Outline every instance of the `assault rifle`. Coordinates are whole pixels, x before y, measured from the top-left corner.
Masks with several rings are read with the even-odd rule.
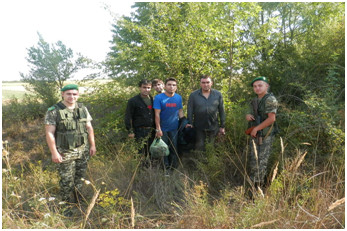
[[[254,128],[260,124],[261,122],[261,117],[262,116],[258,115],[256,116],[256,120],[251,123],[255,125],[256,126],[252,126],[245,131],[246,134],[249,135],[250,135]],[[260,145],[262,144],[262,139],[263,135],[262,133],[263,131],[261,130],[257,132],[257,144]]]
[[[252,104],[255,120],[256,121],[252,121],[251,127],[248,129],[247,129],[245,133],[248,135],[250,135],[250,134],[254,128],[255,127],[259,125],[262,121],[261,119],[261,115],[258,114],[258,102],[257,98],[254,98],[251,103],[251,106]],[[257,132],[257,144],[260,145],[263,143],[262,136],[262,130],[261,130]]]

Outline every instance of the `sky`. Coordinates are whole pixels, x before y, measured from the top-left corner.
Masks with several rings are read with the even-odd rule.
[[[85,56],[98,62],[104,60],[107,54],[110,50],[110,41],[112,37],[111,26],[115,19],[123,15],[130,15],[134,1],[104,0],[4,0],[0,2],[0,60],[1,66],[0,77],[2,81],[20,80],[20,72],[27,74],[29,70],[26,58],[28,53],[27,49],[38,44],[39,37],[37,33],[40,33],[45,41],[50,44],[54,44],[58,41],[62,41],[67,47],[72,49],[76,53],[78,52]],[[109,10],[105,10],[105,6],[109,6]]]

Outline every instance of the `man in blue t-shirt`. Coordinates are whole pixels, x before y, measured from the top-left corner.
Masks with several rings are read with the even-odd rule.
[[[155,96],[153,106],[155,113],[156,137],[161,137],[165,143],[169,146],[170,152],[169,156],[164,157],[164,162],[166,170],[177,168],[178,164],[177,143],[179,120],[180,118],[184,117],[183,110],[182,101],[182,97],[178,94],[175,93],[177,89],[177,80],[173,78],[168,78],[165,82],[165,92]],[[168,174],[167,170],[165,174]]]

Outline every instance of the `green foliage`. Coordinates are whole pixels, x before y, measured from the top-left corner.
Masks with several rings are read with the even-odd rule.
[[[3,121],[6,125],[7,122],[24,121],[33,120],[37,118],[42,118],[47,109],[39,100],[31,95],[25,94],[22,100],[21,101],[16,98],[12,98],[8,103],[2,105]]]
[[[114,149],[113,147],[119,140],[123,141],[126,136],[127,132],[125,130],[124,120],[124,116],[128,99],[137,94],[133,87],[126,86],[119,82],[113,81],[105,84],[101,84],[95,83],[94,87],[94,91],[86,97],[81,97],[80,101],[85,103],[92,116],[98,119],[93,121],[93,125],[97,134],[96,138],[98,145],[101,149]]]
[[[125,18],[114,25],[114,46],[108,60],[107,65],[112,72],[111,77],[127,78],[130,82],[137,81],[141,78],[161,78],[174,77],[178,79],[180,84],[180,93],[184,96],[191,89],[196,87],[200,75],[204,73],[212,74],[216,82],[230,75],[230,71],[238,71],[234,66],[239,54],[236,50],[241,46],[238,34],[242,32],[235,28],[238,22],[255,15],[259,8],[253,3],[242,4],[238,7],[231,3],[136,3],[137,13],[133,18]],[[226,18],[228,14],[233,15]]]
[[[28,56],[26,59],[30,65],[30,69],[27,75],[21,73],[21,80],[31,85],[27,89],[35,94],[37,98],[42,100],[46,105],[50,106],[56,103],[59,99],[59,91],[63,86],[65,81],[73,77],[73,74],[77,72],[80,68],[84,68],[91,61],[80,55],[75,60],[72,49],[68,48],[59,40],[55,45],[49,45],[39,33],[39,41],[36,47],[34,46],[28,49]]]
[[[120,217],[127,211],[130,211],[131,204],[130,201],[121,196],[119,196],[119,191],[116,187],[116,189],[110,191],[106,191],[105,193],[100,194],[98,200],[98,204],[104,209],[106,213],[112,214],[113,216]]]
[[[179,82],[180,94],[186,96],[191,89],[197,88],[198,79],[201,74],[207,73],[212,75],[216,83],[227,85],[229,94],[233,94],[232,87],[233,80],[249,81],[256,75],[264,75],[270,77],[272,88],[277,96],[283,96],[284,102],[297,104],[297,98],[303,98],[307,93],[308,88],[313,88],[314,92],[319,92],[331,83],[334,88],[340,104],[344,101],[343,95],[344,83],[344,42],[343,3],[137,3],[133,6],[138,10],[133,16],[124,18],[114,25],[114,37],[112,51],[106,64],[111,71],[110,77],[126,79],[130,84],[142,78],[160,78],[165,79],[172,76],[178,78]]]

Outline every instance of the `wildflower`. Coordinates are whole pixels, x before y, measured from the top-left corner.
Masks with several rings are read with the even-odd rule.
[[[62,205],[67,203],[65,201],[61,201],[57,204]]]
[[[40,202],[46,200],[46,198],[40,198],[38,201]]]
[[[44,213],[44,218],[46,218],[51,217],[50,213],[46,213],[45,215]]]
[[[103,182],[100,184],[104,185],[107,183]]]
[[[2,169],[2,172],[5,173],[9,171],[8,169]]]
[[[21,198],[21,196],[20,195],[16,195],[14,192],[13,190],[10,196],[17,197],[17,198]]]
[[[51,201],[55,200],[55,197],[49,197],[49,199],[47,200]]]
[[[90,181],[86,180],[85,179],[85,184],[88,185],[91,183]]]

